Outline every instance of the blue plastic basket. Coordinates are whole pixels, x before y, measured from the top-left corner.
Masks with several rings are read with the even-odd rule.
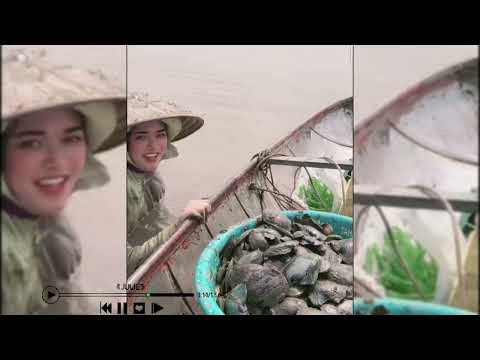
[[[226,232],[221,234],[209,243],[200,256],[196,266],[195,275],[195,290],[197,293],[197,300],[204,314],[209,315],[225,315],[217,303],[215,297],[209,296],[202,296],[202,294],[214,294],[216,286],[216,274],[221,264],[220,255],[223,249],[233,236],[237,237],[247,230],[256,227],[256,219],[252,219],[231,228]],[[283,213],[291,220],[302,217],[305,213],[314,219],[323,223],[328,223],[332,226],[334,233],[346,238],[352,238],[352,218],[336,214],[314,211],[284,211]]]
[[[385,297],[385,298],[376,299],[372,301],[366,301],[362,299],[354,299],[354,315],[369,315],[373,313],[377,313],[378,310],[385,311],[389,314],[394,315],[476,315],[475,313],[469,312],[461,309],[439,304],[422,302],[423,301],[406,300],[402,299]]]

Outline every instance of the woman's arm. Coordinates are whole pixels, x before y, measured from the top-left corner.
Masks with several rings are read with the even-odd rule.
[[[177,223],[170,225],[166,227],[160,232],[158,234],[151,238],[141,245],[137,246],[132,246],[127,242],[127,275],[128,277],[152,254],[159,248],[159,246],[169,239],[175,232],[177,225]]]

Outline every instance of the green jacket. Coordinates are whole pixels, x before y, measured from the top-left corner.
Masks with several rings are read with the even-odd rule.
[[[87,310],[83,305],[88,306],[77,299],[61,299],[55,304],[48,305],[42,298],[43,289],[48,286],[54,286],[61,292],[79,292],[80,288],[77,278],[81,257],[80,243],[66,220],[61,218],[48,220],[29,217],[29,215],[20,215],[15,211],[2,208],[1,216],[2,224],[2,314],[31,314],[54,313],[69,314],[82,313]],[[3,203],[9,200],[4,198]]]
[[[163,243],[172,236],[175,231],[174,218],[167,209],[164,204],[165,187],[161,177],[138,172],[129,164],[127,171],[127,273],[128,277]]]
[[[2,207],[1,211],[2,259],[1,263],[2,271],[2,313],[7,314],[80,314],[92,311],[90,304],[85,298],[61,298],[54,304],[47,304],[42,297],[43,290],[48,286],[54,286],[61,292],[81,292],[79,277],[81,258],[81,246],[73,230],[65,218],[61,217],[45,219],[37,217],[23,210],[16,202],[2,177]],[[76,185],[76,190],[87,189],[107,183],[109,179],[106,168],[90,155],[84,172]]]
[[[35,249],[41,238],[41,232],[38,222],[29,219],[25,219],[11,215],[2,210],[1,216],[2,224],[1,228],[2,240],[2,313],[7,314],[33,314],[42,310],[47,305],[42,300],[42,296],[43,286],[39,269],[40,265],[35,253]]]

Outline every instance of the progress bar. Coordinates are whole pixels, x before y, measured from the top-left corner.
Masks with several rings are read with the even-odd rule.
[[[70,292],[60,292],[59,289],[53,286],[47,286],[43,291],[42,296],[43,300],[48,304],[53,304],[57,302],[60,298],[86,298],[103,297],[101,298],[110,297],[140,297],[144,298],[163,297],[194,297],[194,293],[149,293],[144,292],[142,293],[127,293],[123,292],[115,293],[100,293],[94,292],[90,293],[84,292],[76,292],[78,293]]]

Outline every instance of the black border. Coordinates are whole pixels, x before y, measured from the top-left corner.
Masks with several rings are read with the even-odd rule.
[[[3,8],[6,15],[0,24],[0,44],[80,44],[87,45],[108,43],[116,45],[133,44],[207,44],[211,45],[232,44],[249,44],[253,45],[272,44],[330,44],[387,44],[438,45],[447,43],[478,44],[478,17],[473,6],[445,6],[439,3],[433,6],[416,1],[416,3],[348,3],[326,3],[294,4],[284,3],[266,4],[256,3],[249,6],[238,4],[223,5],[200,3],[177,4],[164,2],[144,4],[133,3],[128,6],[110,6],[96,1],[94,9],[79,4],[62,14],[63,7],[54,6],[46,7],[41,3],[38,10],[33,3],[18,9],[6,9],[16,4],[6,3]]]

